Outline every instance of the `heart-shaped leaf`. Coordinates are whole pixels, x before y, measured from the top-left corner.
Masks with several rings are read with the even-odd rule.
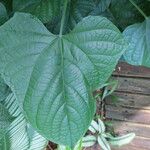
[[[128,27],[127,27],[123,33],[125,37],[129,43],[129,46],[127,51],[125,52],[124,57],[127,62],[133,65],[141,65],[145,66],[150,67],[150,17],[149,17],[142,23],[135,24]]]
[[[119,30],[108,20],[102,17],[93,17],[91,16],[86,18],[75,27],[73,31],[66,35],[60,36],[54,35],[49,32],[39,20],[31,15],[22,13],[16,13],[14,17],[4,24],[0,29],[1,36],[0,37],[0,70],[7,83],[12,89],[26,114],[26,116],[34,128],[48,139],[59,144],[73,146],[87,130],[95,112],[95,102],[92,95],[93,90],[103,84],[104,84],[111,74],[118,60],[126,48],[125,42]]]
[[[134,133],[130,133],[122,136],[116,137],[110,136],[112,135],[108,136],[107,135],[109,143],[114,146],[122,146],[128,144],[134,139],[135,135]]]

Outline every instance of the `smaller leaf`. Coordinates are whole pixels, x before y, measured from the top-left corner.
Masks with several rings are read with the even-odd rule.
[[[104,91],[102,96],[102,100],[113,93],[116,89],[118,84],[118,81],[116,80],[109,82],[103,85],[104,88],[105,86]]]
[[[93,146],[96,142],[96,137],[92,135],[88,135],[84,137],[83,136],[82,143],[83,148],[84,147],[88,147]]]
[[[91,124],[89,128],[89,130],[93,133],[97,133],[95,132],[99,130],[99,129],[98,125],[96,121],[92,120]]]
[[[99,133],[104,133],[105,131],[105,126],[103,122],[99,119],[98,118],[98,123],[99,131],[98,129]]]
[[[122,146],[128,144],[134,139],[135,135],[135,133],[131,133],[118,137],[114,137],[110,135],[108,136],[108,140],[111,145],[116,146]]]
[[[98,142],[102,149],[103,150],[111,150],[110,147],[109,143],[108,142],[104,137],[100,135],[99,137],[98,135]]]

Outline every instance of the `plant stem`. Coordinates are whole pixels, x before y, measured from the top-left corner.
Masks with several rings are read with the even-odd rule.
[[[137,6],[137,5],[133,0],[129,0],[140,13],[146,20],[148,18],[145,13],[141,10],[139,6]]]
[[[61,21],[61,25],[59,35],[61,38],[63,31],[63,30],[65,19],[66,12],[68,0],[65,0],[64,5],[64,7]]]

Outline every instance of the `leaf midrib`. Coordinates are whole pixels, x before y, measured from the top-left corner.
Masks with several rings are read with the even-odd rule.
[[[64,48],[63,44],[63,40],[61,36],[59,39],[59,43],[61,55],[61,68],[62,82],[62,89],[63,99],[66,100],[66,94],[64,93],[66,93],[65,89],[65,85],[64,70],[64,51],[63,46]],[[70,117],[66,114],[68,114],[68,109],[66,105],[67,102],[65,101],[64,105],[65,109],[64,109],[66,112],[65,111],[66,115],[68,124],[70,124],[68,117]],[[69,136],[71,140],[69,141],[71,141],[70,145],[73,145],[72,140],[71,132],[70,125],[68,125],[69,130],[70,132],[69,131]]]

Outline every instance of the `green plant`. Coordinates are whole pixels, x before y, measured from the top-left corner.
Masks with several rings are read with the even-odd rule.
[[[103,150],[110,150],[111,148],[110,149],[110,144],[114,146],[121,146],[127,144],[131,142],[135,136],[135,134],[134,133],[130,133],[126,135],[120,136],[115,137],[109,133],[106,132],[105,126],[103,122],[99,119],[98,118],[98,122],[97,122],[93,120],[89,128],[90,132],[91,130],[92,135],[88,135],[84,137],[83,137],[82,141],[82,145],[83,147],[87,147],[92,146],[98,142],[98,143]]]
[[[106,82],[111,75],[122,54],[129,63],[141,65],[150,66],[149,61],[149,34],[150,30],[148,17],[150,5],[149,1],[136,0],[134,1],[125,0],[121,1],[117,0],[54,0],[49,1],[41,0],[0,0],[0,73],[2,78],[0,78],[0,105],[5,108],[1,109],[6,110],[2,117],[8,116],[8,118],[2,120],[0,133],[9,138],[10,148],[13,144],[13,140],[10,135],[16,127],[20,128],[19,125],[23,127],[22,133],[26,138],[28,142],[22,142],[25,144],[24,149],[29,149],[29,144],[32,139],[27,133],[27,124],[30,124],[34,129],[37,132],[47,139],[52,141],[58,144],[68,146],[73,148],[79,139],[83,137],[87,130],[94,116],[96,102],[93,95],[93,91],[100,87],[104,87]],[[132,32],[138,29],[141,25],[140,32],[135,32],[137,37],[139,34],[146,33],[142,40],[145,42],[145,48],[142,47],[142,60],[136,59],[130,60],[131,50],[133,54],[140,49],[136,49],[131,40],[140,41],[140,39],[133,38]],[[14,95],[9,104],[13,112],[10,119],[8,114],[9,108],[4,105],[10,96]],[[127,11],[123,11],[118,8],[117,2],[126,4]],[[144,20],[144,16],[146,18],[145,22],[139,25],[134,25],[127,27],[131,24]],[[103,94],[103,98],[114,91],[109,91],[106,87]],[[17,121],[20,115],[13,115],[19,109],[23,122]],[[18,109],[13,108],[13,103],[17,103]],[[127,18],[132,18],[129,23]],[[143,9],[143,12],[139,7],[140,5]],[[131,48],[133,49],[128,48],[128,43]],[[32,138],[36,140],[40,138]],[[122,35],[121,31],[124,31]],[[130,28],[134,29],[131,31]]]

